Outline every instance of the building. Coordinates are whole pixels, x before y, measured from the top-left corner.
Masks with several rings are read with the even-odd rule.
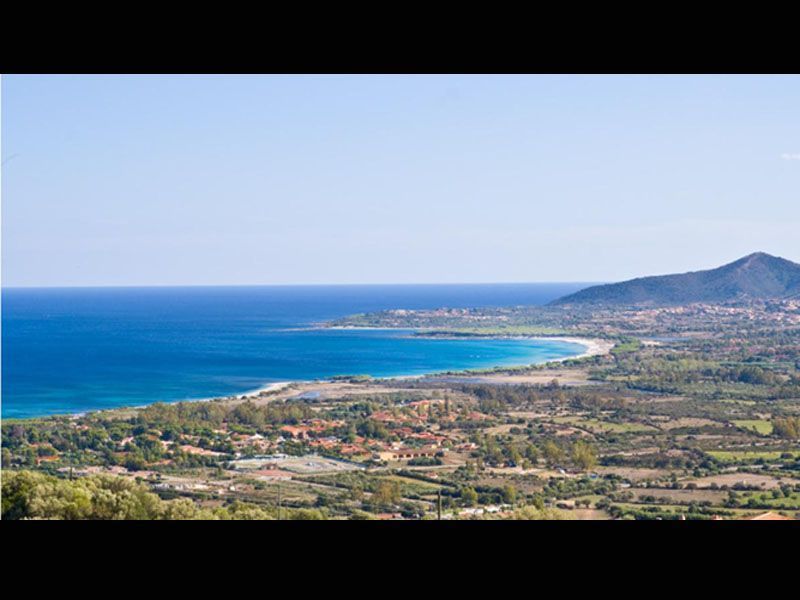
[[[287,433],[294,439],[308,439],[311,428],[306,426],[293,426],[287,425],[280,428],[280,431]]]
[[[395,448],[388,450],[379,452],[378,455],[379,459],[384,461],[395,460],[409,460],[414,458],[427,457],[434,457],[437,453],[441,451],[439,448],[427,446],[426,447],[414,448]]]

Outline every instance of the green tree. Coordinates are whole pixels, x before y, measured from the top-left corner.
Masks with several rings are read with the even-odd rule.
[[[567,520],[572,517],[567,512],[554,509],[541,508],[541,509],[531,506],[525,506],[514,511],[509,518],[511,520]]]
[[[381,481],[378,485],[372,496],[372,503],[382,507],[387,507],[392,506],[398,503],[401,496],[399,483],[394,481]]]
[[[780,437],[788,439],[800,439],[800,417],[776,417],[773,421],[773,430],[774,434]]]
[[[554,466],[560,464],[563,460],[565,456],[563,449],[554,442],[549,440],[543,445],[542,452],[545,459],[550,466]]]
[[[105,475],[96,475],[67,480],[32,471],[4,472],[2,484],[2,506],[4,519],[109,520],[140,520],[245,519],[249,520],[272,519],[271,515],[255,505],[234,502],[231,506],[209,510],[200,508],[189,499],[162,500],[145,486],[128,478]],[[294,518],[316,518],[321,512],[313,511],[307,514],[303,512]]]
[[[596,466],[597,462],[597,458],[596,453],[593,447],[585,442],[579,440],[572,446],[572,460],[576,468],[585,471],[590,470]]]
[[[465,487],[461,489],[460,494],[462,501],[465,506],[471,507],[476,505],[478,501],[478,495],[475,489],[471,487]]]
[[[517,497],[517,491],[514,486],[510,484],[506,484],[503,488],[502,493],[503,498],[503,502],[507,504],[515,504]]]

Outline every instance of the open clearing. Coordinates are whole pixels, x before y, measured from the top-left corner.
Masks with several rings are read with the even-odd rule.
[[[509,372],[480,374],[473,374],[462,376],[453,376],[431,377],[430,381],[439,379],[451,382],[479,383],[515,385],[519,384],[538,385],[547,385],[554,381],[563,386],[599,385],[601,382],[589,380],[588,371],[581,369],[543,369],[520,373]]]
[[[633,422],[619,423],[588,418],[569,416],[571,417],[556,417],[552,419],[555,423],[571,425],[584,428],[593,431],[619,433],[625,433],[648,432],[657,431],[654,427],[647,425]]]
[[[782,484],[786,484],[795,485],[800,483],[799,479],[781,478],[781,479],[768,475],[755,474],[751,473],[735,472],[737,473],[728,473],[687,480],[685,483],[692,483],[698,486],[698,488],[705,488],[715,485],[721,487],[725,486],[732,487],[738,484],[750,486],[756,486],[770,490],[778,487]]]
[[[244,471],[252,470],[277,469],[299,474],[331,473],[358,470],[358,466],[350,463],[314,455],[307,455],[303,456],[271,456],[240,459],[232,462],[234,469]]]
[[[800,451],[708,451],[707,454],[722,462],[743,462],[763,460],[766,461],[779,461],[783,455],[793,458],[800,456]]]
[[[649,496],[658,499],[667,499],[670,504],[678,504],[707,501],[718,505],[722,503],[727,496],[727,492],[704,489],[693,490],[689,489],[642,488],[630,489],[637,501],[641,501]]]
[[[736,420],[731,422],[738,427],[745,429],[750,430],[765,436],[771,435],[773,431],[773,426],[770,421],[762,420]]]

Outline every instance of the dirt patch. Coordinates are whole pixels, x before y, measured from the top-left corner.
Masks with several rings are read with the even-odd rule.
[[[612,518],[605,511],[597,509],[574,509],[569,512],[570,518],[577,520],[609,520]]]
[[[773,489],[785,484],[796,485],[800,483],[799,479],[786,478],[778,479],[772,476],[749,473],[735,472],[737,473],[729,473],[688,480],[684,483],[692,483],[698,486],[698,488],[707,488],[714,484],[720,487],[725,486],[732,487],[738,484],[750,486],[757,486],[762,489]]]
[[[441,381],[453,383],[476,383],[506,385],[517,385],[521,384],[536,385],[550,385],[554,380],[563,386],[598,385],[603,382],[589,380],[588,372],[584,369],[570,369],[563,368],[557,369],[536,370],[527,372],[505,372],[481,374],[453,375],[427,378],[428,381]]]
[[[597,467],[596,470],[600,475],[610,474],[614,474],[634,482],[638,481],[656,479],[662,479],[670,476],[671,471],[663,469],[654,469],[626,467]]]

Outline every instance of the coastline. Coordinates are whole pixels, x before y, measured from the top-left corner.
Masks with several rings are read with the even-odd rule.
[[[439,371],[421,374],[410,374],[378,377],[374,380],[408,381],[440,376],[457,377],[472,377],[478,372],[485,370],[496,373],[510,372],[526,367],[560,363],[570,360],[575,360],[609,354],[614,345],[613,341],[597,338],[587,338],[568,336],[557,336],[551,337],[518,335],[516,336],[475,336],[484,339],[524,339],[548,341],[561,341],[580,345],[584,347],[584,352],[575,355],[533,363],[487,367],[483,369],[463,369],[456,371]],[[292,386],[314,384],[334,384],[334,380],[328,379],[319,380],[294,380],[272,383],[247,393],[224,397],[208,398],[203,400],[226,401],[224,400],[252,400],[261,399],[263,394],[280,392]],[[372,329],[409,331],[409,328],[396,328],[342,327],[339,329]]]
[[[484,335],[480,334],[462,335],[455,335],[450,336],[444,335],[426,336],[431,339],[525,339],[547,341],[559,341],[578,344],[585,347],[585,351],[579,355],[550,360],[539,364],[545,364],[549,362],[561,362],[608,354],[615,344],[613,341],[600,338],[593,338],[574,336],[556,336],[516,334],[512,335]],[[323,329],[344,330],[413,331],[425,338],[426,329],[405,327],[378,327],[342,325],[332,326],[320,326],[314,328]],[[408,378],[412,376],[396,376]],[[515,366],[507,366],[512,369]],[[504,368],[500,366],[495,368]]]
[[[542,339],[563,341],[582,345],[587,349],[581,354],[576,356],[557,359],[548,362],[562,362],[568,360],[573,360],[596,356],[608,355],[615,344],[614,341],[597,338],[563,337],[550,337],[544,338],[540,337],[535,339]]]
[[[584,351],[580,354],[534,363],[488,367],[484,370],[501,373],[506,369],[510,372],[526,367],[560,363],[567,361],[608,354],[614,345],[613,341],[596,338],[587,338],[568,336],[556,336],[552,337],[515,335],[517,336],[474,336],[483,339],[523,339],[547,341],[560,341],[584,346]],[[190,401],[242,401],[263,399],[264,394],[276,394],[293,386],[312,385],[333,385],[338,383],[331,379],[322,379],[318,380],[291,380],[271,383],[252,391],[237,395],[200,399]],[[456,371],[438,371],[421,374],[410,374],[379,377],[374,377],[375,381],[387,380],[400,382],[440,376],[457,377],[471,377],[481,370],[469,369],[463,369]],[[339,329],[372,329],[410,331],[414,329],[383,327],[379,328],[361,327],[339,327]],[[440,336],[436,336],[440,339],[447,339]],[[465,339],[462,337],[453,339]]]
[[[286,380],[288,381],[274,382],[244,393],[232,396],[208,398],[211,400],[215,400],[233,397],[237,397],[244,399],[261,396],[261,394],[275,392],[279,391],[301,381],[302,380]]]
[[[584,347],[584,351],[579,354],[548,360],[538,363],[529,363],[514,365],[503,365],[478,369],[462,369],[455,371],[436,371],[428,373],[375,377],[375,381],[386,380],[397,381],[412,380],[445,375],[452,377],[462,376],[467,377],[475,375],[476,371],[492,371],[499,374],[505,370],[512,371],[531,366],[538,366],[608,354],[614,345],[613,341],[596,338],[588,338],[568,336],[553,336],[517,335],[509,336],[494,335],[490,336],[469,336],[478,339],[521,339],[545,341],[558,341],[576,344]],[[265,395],[277,394],[293,386],[313,384],[331,384],[336,383],[331,379],[308,380],[297,379],[269,383],[246,392],[222,396],[203,397],[170,401],[166,401],[167,405],[182,402],[231,402],[263,399]],[[66,417],[75,419],[92,414],[129,410],[139,410],[163,401],[155,401],[144,404],[100,409],[92,411],[80,411],[72,413],[57,413],[24,417],[11,417],[8,419],[19,420]],[[403,331],[425,331],[420,329],[383,327],[378,328],[364,327],[344,327],[328,327],[328,329],[390,330]],[[467,339],[462,336],[454,336],[453,339]],[[436,336],[437,339],[451,339],[443,336]]]

